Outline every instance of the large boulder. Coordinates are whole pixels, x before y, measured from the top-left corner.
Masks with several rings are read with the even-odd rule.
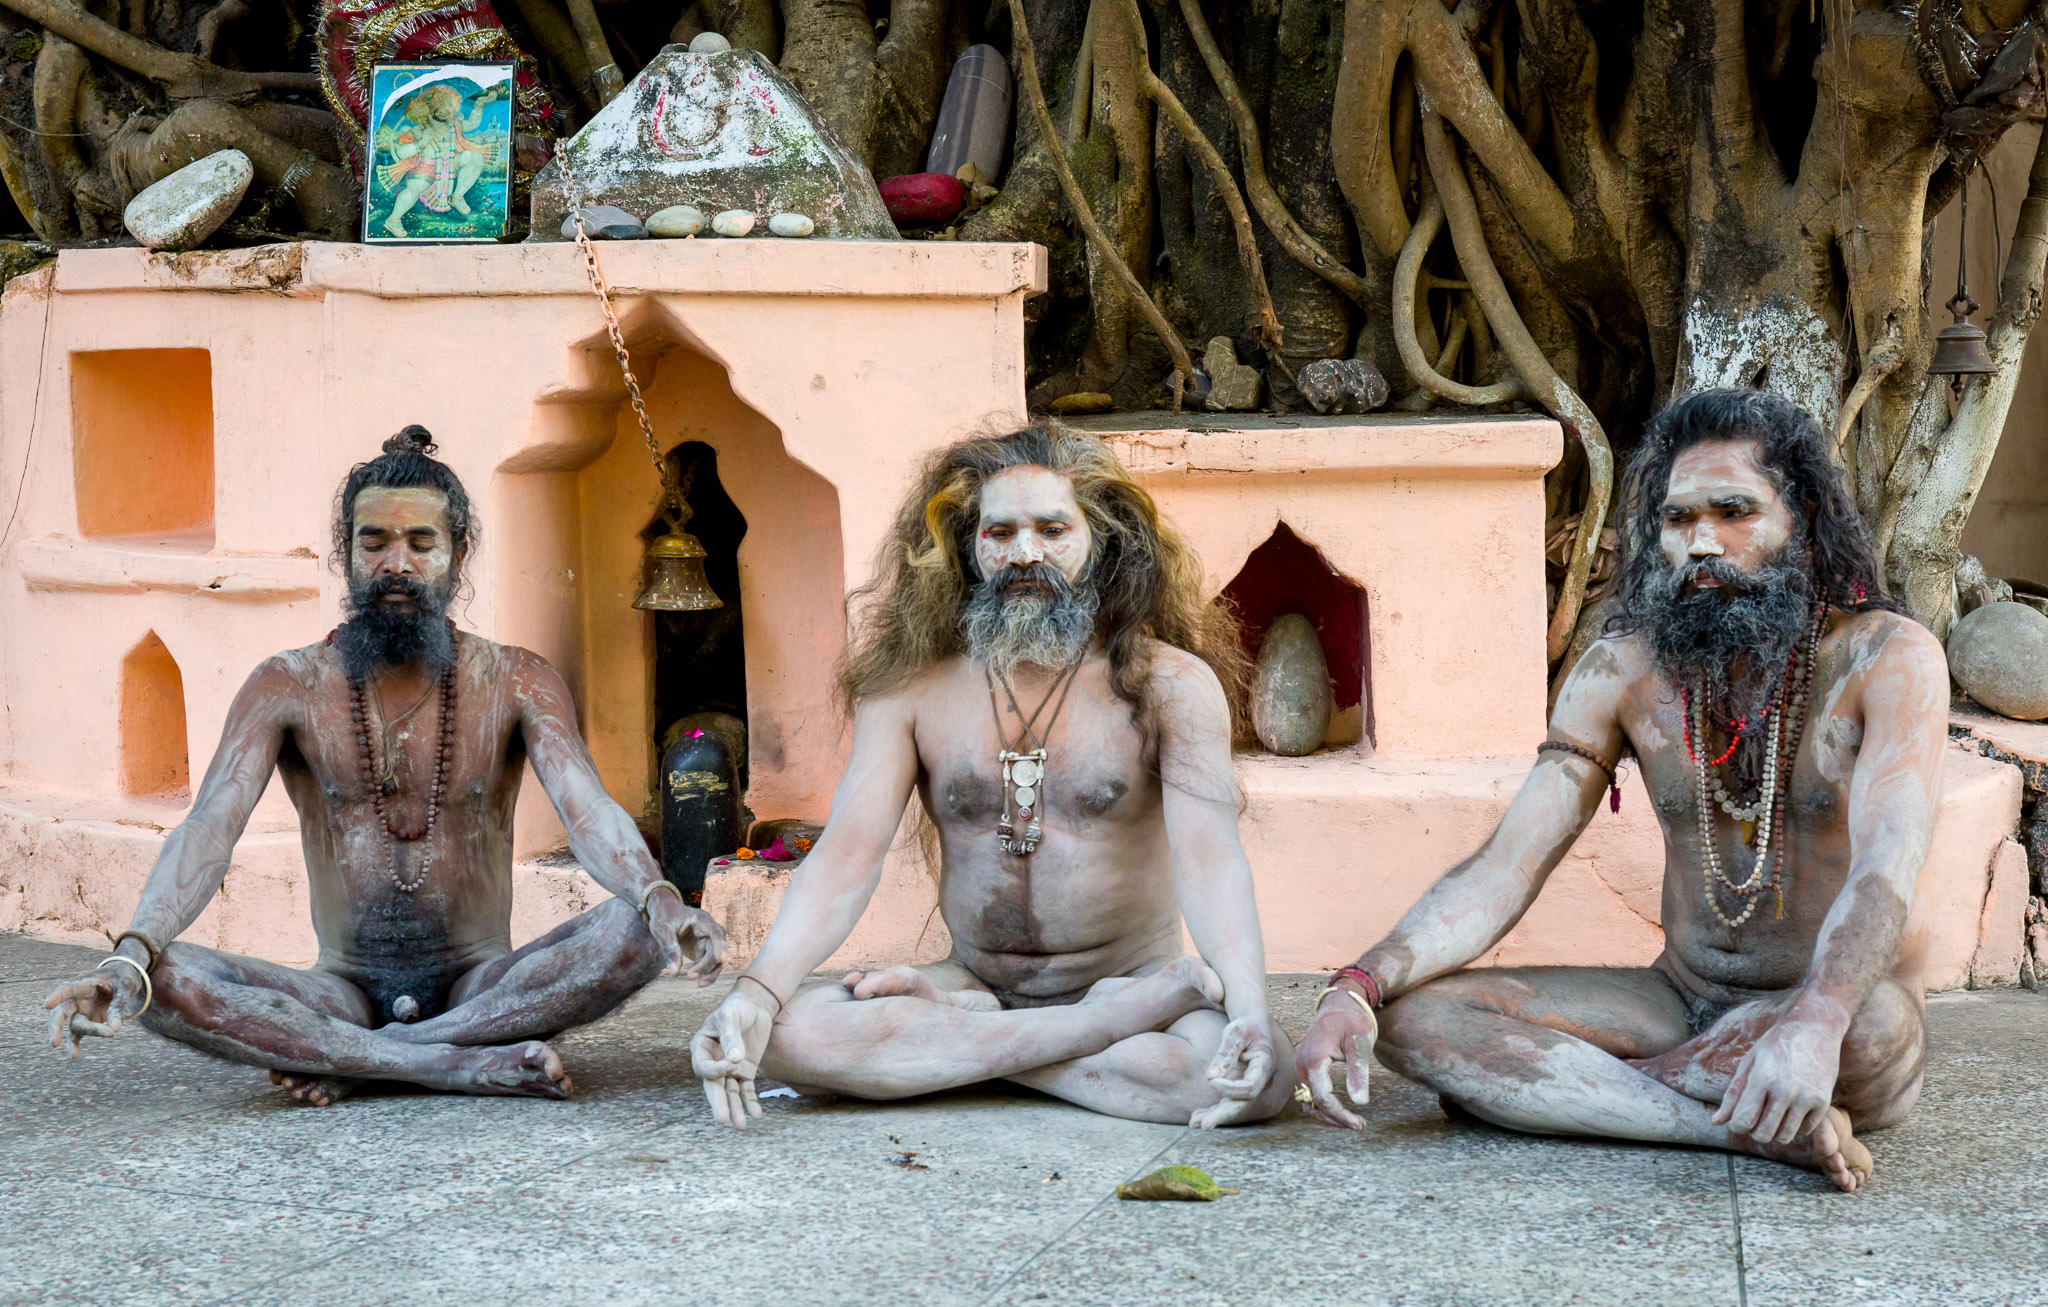
[[[557,152],[532,185],[532,241],[555,241],[571,204],[562,165],[564,153],[575,172],[580,203],[616,205],[636,214],[650,214],[682,204],[708,214],[731,210],[809,215],[820,238],[896,239],[898,235],[871,176],[779,70],[758,52],[739,49],[700,55],[673,44],[664,48],[633,82]]]
[[[2028,606],[2010,600],[1983,604],[1955,623],[1947,642],[1948,662],[1953,679],[1978,703],[1998,714],[2025,720],[2048,718],[2048,617]]]

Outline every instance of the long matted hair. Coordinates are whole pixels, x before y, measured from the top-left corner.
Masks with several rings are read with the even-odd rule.
[[[1814,594],[1839,609],[1900,611],[1883,587],[1882,571],[1869,530],[1850,496],[1843,473],[1830,458],[1825,433],[1807,411],[1775,394],[1740,387],[1699,391],[1672,402],[1651,421],[1627,469],[1619,501],[1622,553],[1617,609],[1606,625],[1606,635],[1621,635],[1637,629],[1638,600],[1657,572],[1670,566],[1661,551],[1661,507],[1677,455],[1707,441],[1751,439],[1758,444],[1760,466],[1785,499],[1799,529],[1805,530]]]
[[[1233,619],[1224,607],[1204,600],[1202,567],[1192,549],[1161,516],[1151,496],[1132,478],[1102,438],[1049,423],[998,436],[966,439],[928,457],[880,553],[874,579],[852,596],[855,630],[838,681],[843,704],[848,712],[862,699],[900,689],[943,661],[966,651],[960,619],[979,578],[974,555],[981,489],[990,478],[1012,467],[1041,466],[1067,476],[1093,535],[1089,577],[1098,594],[1096,634],[1109,656],[1111,687],[1144,729],[1149,716],[1150,639],[1200,657],[1219,677],[1237,716],[1247,665]]]

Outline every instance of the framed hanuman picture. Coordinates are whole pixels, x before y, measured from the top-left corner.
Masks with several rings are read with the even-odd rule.
[[[378,64],[372,70],[365,183],[363,240],[368,244],[495,242],[504,234],[509,204],[511,175],[511,118],[514,63],[442,62]]]

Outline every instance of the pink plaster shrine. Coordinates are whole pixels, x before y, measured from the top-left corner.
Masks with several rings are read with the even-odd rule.
[[[602,775],[629,812],[642,810],[654,781],[650,619],[629,607],[659,492],[573,245],[387,249],[312,243],[166,257],[133,250],[74,251],[8,287],[0,312],[0,929],[79,939],[123,925],[164,833],[182,817],[240,681],[267,654],[319,640],[338,618],[341,580],[325,563],[332,496],[348,467],[409,421],[431,428],[476,498],[484,535],[462,624],[546,655],[568,678]],[[1546,418],[1201,419],[1094,419],[1201,553],[1218,592],[1282,521],[1366,593],[1369,713],[1333,722],[1330,747],[1303,759],[1243,754],[1247,831],[1272,969],[1322,969],[1350,959],[1491,829],[1525,773],[1544,728],[1542,474],[1562,453],[1561,429]],[[752,761],[749,803],[761,817],[823,815],[847,747],[830,686],[845,593],[863,580],[919,456],[964,434],[1023,421],[1023,304],[1046,283],[1044,251],[1022,244],[649,241],[601,247],[658,433],[715,447],[722,482],[749,523],[740,552]],[[1604,810],[1491,961],[1640,964],[1656,954],[1661,847],[1649,801],[1631,771],[1619,816]],[[2021,794],[2016,769],[1954,750],[1912,932],[1931,987],[1963,984],[1997,924],[1985,911]],[[190,932],[198,943],[300,964],[314,955],[295,817],[275,784],[244,835],[222,893]],[[949,944],[907,822],[873,904],[832,966],[941,957]],[[553,812],[530,782],[519,810],[513,936],[521,943],[596,902],[604,893],[566,858]],[[764,935],[790,871],[757,861],[714,865],[705,896],[744,959]],[[116,529],[156,496],[170,505],[136,534]]]

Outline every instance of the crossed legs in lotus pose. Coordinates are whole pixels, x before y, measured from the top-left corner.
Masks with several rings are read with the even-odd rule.
[[[330,1105],[365,1080],[403,1081],[455,1092],[566,1097],[572,1086],[558,1055],[542,1040],[602,1016],[653,979],[663,964],[655,942],[631,904],[613,898],[529,944],[468,968],[452,981],[444,1011],[414,1023],[376,1024],[375,981],[316,969],[300,970],[181,942],[167,945],[154,971],[154,1002],[141,1021],[151,1030],[230,1061],[271,1070],[273,1079],[304,1101]]]

